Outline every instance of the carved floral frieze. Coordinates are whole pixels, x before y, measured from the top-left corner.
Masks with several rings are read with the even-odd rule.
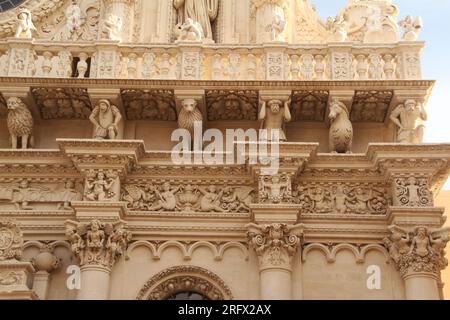
[[[325,120],[325,116],[329,95],[329,91],[294,91],[292,97],[291,110],[293,121],[318,121],[322,122]]]
[[[88,94],[87,89],[75,88],[32,88],[31,92],[35,99],[37,105],[40,110],[42,118],[46,120],[57,119],[86,119],[91,115],[92,107]]]
[[[259,95],[257,91],[251,90],[232,91],[224,90],[212,90],[210,91],[206,91],[206,100],[208,116],[208,120],[212,121],[233,120],[239,120],[256,121],[258,111]]]
[[[130,89],[128,90],[122,90],[121,93],[122,99],[124,103],[125,110],[128,120],[142,120],[165,121],[177,121],[177,116],[175,104],[174,92],[170,90],[134,90]]]
[[[432,193],[430,192],[428,180],[426,177],[415,177],[412,176],[408,177],[402,177],[394,179],[394,186],[395,190],[394,205],[400,206],[413,207],[429,207],[433,206],[433,200]]]
[[[254,192],[253,187],[231,187],[233,186],[218,187],[214,185],[206,186],[197,186],[189,184],[178,184],[174,185],[166,182],[161,184],[128,184],[123,186],[122,195],[121,199],[126,202],[129,209],[137,211],[163,211],[172,212],[176,211],[195,212],[228,212],[232,213],[241,212],[250,212],[249,206],[253,202]]]
[[[307,183],[301,183],[297,185],[294,191],[294,203],[301,205],[301,213],[306,214],[346,214],[369,215],[383,215],[387,213],[387,209],[391,202],[387,187],[382,184],[354,183],[346,183],[311,182]]]
[[[387,116],[387,113],[393,97],[393,91],[356,91],[354,99],[350,117],[353,122],[376,122],[380,123],[384,122]]]
[[[7,219],[2,219],[0,222],[0,261],[16,260],[20,259],[22,254],[23,240],[23,234],[18,225],[15,221]]]

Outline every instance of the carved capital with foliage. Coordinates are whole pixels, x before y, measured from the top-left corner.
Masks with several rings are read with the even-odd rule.
[[[254,248],[258,256],[261,270],[277,268],[291,270],[292,260],[298,248],[301,244],[303,236],[303,224],[291,225],[275,223],[268,225],[259,225],[251,223],[247,225],[247,235],[250,246]]]

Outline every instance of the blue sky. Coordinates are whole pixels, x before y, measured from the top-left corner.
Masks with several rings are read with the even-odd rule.
[[[402,19],[405,15],[422,16],[424,23],[424,27],[420,36],[420,40],[426,41],[426,45],[422,60],[423,73],[424,79],[434,80],[438,80],[427,106],[429,117],[426,134],[425,142],[450,142],[450,33],[450,0],[433,0],[429,1],[417,0],[394,0],[393,2],[400,9],[399,18]],[[318,14],[323,18],[330,16],[334,16],[347,4],[347,0],[310,0],[310,2],[316,5]],[[450,190],[450,179],[445,188]]]

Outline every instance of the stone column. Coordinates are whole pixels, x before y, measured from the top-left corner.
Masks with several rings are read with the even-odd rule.
[[[99,220],[94,220],[87,222],[83,218],[82,222],[70,221],[66,221],[66,234],[71,244],[72,251],[80,259],[81,273],[81,287],[77,296],[77,300],[109,300],[109,295],[111,270],[117,260],[120,259],[128,244],[131,239],[131,235],[126,229],[125,223],[121,220],[103,222]]]
[[[299,224],[295,225],[289,225],[281,223],[274,223],[272,224],[263,225],[251,224],[247,225],[248,230],[247,234],[250,245],[255,249],[260,265],[260,300],[292,300],[292,261],[294,256],[298,251],[303,235],[303,225]]]

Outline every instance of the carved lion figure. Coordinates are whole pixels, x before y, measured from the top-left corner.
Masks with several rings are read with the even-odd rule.
[[[199,104],[193,99],[186,99],[182,101],[182,108],[179,115],[179,121],[178,119],[179,128],[188,130],[193,136],[194,131],[194,127],[196,122],[202,122],[203,118],[202,114],[197,106]]]
[[[34,144],[33,129],[33,118],[31,113],[21,99],[16,97],[12,97],[7,100],[8,115],[7,120],[8,129],[10,133],[11,139],[11,144],[13,149],[19,149],[19,137],[21,141],[21,148],[26,150],[29,146],[32,148]]]

